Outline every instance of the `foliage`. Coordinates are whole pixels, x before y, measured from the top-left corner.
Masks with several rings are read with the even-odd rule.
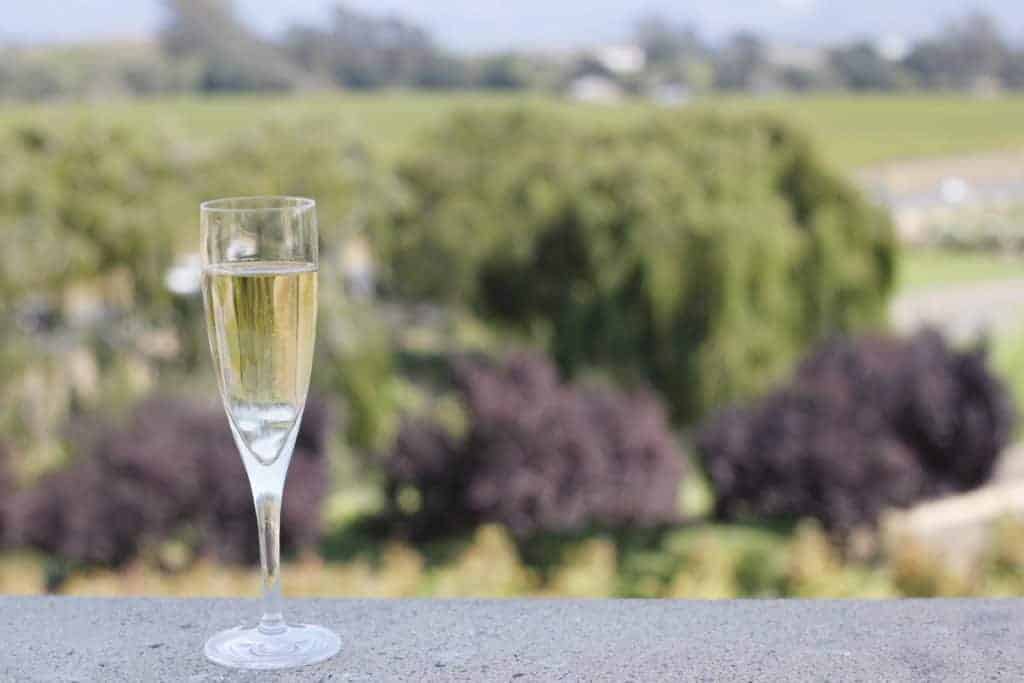
[[[872,42],[862,41],[829,50],[829,64],[845,87],[855,91],[892,91],[906,88],[909,80],[906,70],[898,63],[884,57]]]
[[[669,17],[655,13],[651,13],[639,18],[634,27],[633,31],[635,43],[643,49],[647,61],[653,65],[676,65],[683,61],[702,58],[708,53],[709,49],[701,37],[696,27],[675,22]]]
[[[406,423],[400,431],[393,452],[386,461],[387,489],[393,512],[416,538],[444,536],[487,522],[503,523],[519,538],[545,531],[567,531],[592,527],[650,526],[677,518],[678,498],[684,463],[658,404],[644,394],[623,394],[608,389],[575,387],[559,383],[555,369],[540,357],[518,356],[499,366],[465,361],[456,369],[456,384],[468,415],[466,432],[460,439],[439,425],[423,421]]]
[[[434,584],[433,593],[441,597],[512,597],[528,592],[536,582],[533,573],[521,563],[514,540],[501,525],[483,525],[473,535],[472,542],[455,560],[450,567],[445,567],[439,571]]]
[[[32,416],[33,434],[59,436],[63,420],[98,400],[123,404],[117,385],[131,385],[130,397],[153,385],[168,387],[181,379],[152,364],[136,343],[169,330],[202,334],[194,299],[188,312],[163,289],[161,278],[175,251],[195,249],[195,203],[216,194],[232,194],[251,186],[260,192],[311,193],[320,200],[325,278],[342,263],[334,248],[353,225],[371,221],[370,208],[407,200],[354,139],[386,154],[400,151],[428,124],[467,100],[495,110],[508,104],[506,99],[479,96],[439,97],[403,94],[371,97],[331,96],[282,103],[260,98],[180,99],[172,103],[116,102],[47,108],[7,107],[0,113],[5,163],[0,169],[1,227],[19,247],[0,256],[0,319],[0,379],[3,411],[15,410],[13,426]],[[1011,98],[975,102],[950,96],[882,99],[807,98],[796,101],[739,99],[722,104],[731,110],[786,112],[823,139],[827,153],[846,164],[923,152],[946,153],[1013,143],[1014,128],[1004,123],[1019,116],[1021,101]],[[338,566],[306,558],[292,588],[369,594],[431,594],[437,576],[414,549],[401,544],[385,551],[386,560]],[[563,577],[546,588],[532,582],[527,590],[599,594],[614,582],[618,594],[654,595],[666,589],[642,571],[614,581],[608,578],[612,561],[656,569],[664,546],[624,551],[621,540],[609,547],[603,536],[565,555],[564,564],[546,575]],[[375,342],[366,350],[374,363],[364,363],[363,350],[331,341],[321,328],[317,379],[323,391],[336,397],[335,379],[353,378],[352,370],[374,366],[357,383],[365,396],[380,398],[392,358]],[[109,590],[117,590],[122,580],[144,592],[189,591],[191,579],[217,593],[217,582],[243,576],[239,570],[218,568],[202,559],[191,574],[101,574]],[[712,593],[738,584],[731,569],[724,574],[714,567],[733,567],[729,527],[708,532],[706,576],[726,579],[680,579],[680,594]],[[570,109],[546,99],[530,106],[540,112],[556,112],[609,132],[631,126],[648,112],[639,106]],[[90,194],[102,195],[104,204],[127,203],[139,235],[125,235],[106,223],[107,209],[97,209],[98,238],[79,228]],[[752,552],[753,559],[738,560],[744,585],[768,595],[789,589],[774,555],[760,579],[751,569],[762,556]],[[37,581],[23,578],[39,561],[17,558],[0,566],[0,592],[36,589]],[[173,531],[169,540],[143,544],[142,557],[164,560],[178,546],[202,547],[190,527]],[[97,295],[121,320],[102,317],[85,328],[76,327],[78,303]],[[34,455],[5,428],[19,471],[39,472]],[[89,155],[99,149],[121,169],[112,171],[101,164],[102,183],[91,183]],[[348,319],[325,290],[321,318],[343,329]],[[501,575],[516,576],[512,559],[502,555]],[[149,193],[161,211],[146,212],[143,202]],[[45,468],[59,463],[64,455],[56,452]],[[834,590],[831,578],[824,578],[822,591]],[[388,432],[370,426],[359,433]],[[255,538],[248,526],[239,537]],[[695,569],[704,553],[693,552]],[[689,574],[687,568],[664,581]],[[371,417],[367,425],[388,423]],[[989,590],[972,585],[973,594]],[[455,579],[447,587],[460,591]]]
[[[267,122],[212,142],[185,134],[174,126],[123,121],[104,123],[89,116],[79,123],[60,125],[44,120],[13,125],[0,132],[0,146],[8,163],[0,171],[0,225],[16,247],[0,254],[0,388],[8,399],[0,407],[0,422],[15,445],[31,450],[39,438],[54,439],[67,417],[102,404],[115,409],[136,399],[161,370],[187,377],[208,358],[201,302],[196,292],[173,294],[164,281],[172,265],[197,248],[197,204],[206,198],[243,193],[296,194],[318,197],[322,241],[321,258],[325,273],[345,275],[344,246],[349,234],[395,198],[385,175],[339,123],[317,118]],[[355,387],[322,381],[324,391],[346,398],[364,423],[386,419],[386,407],[362,384]],[[320,318],[326,330],[349,324],[341,289],[325,277]],[[346,342],[344,357],[370,358],[369,339]],[[373,381],[390,373],[388,348],[376,350]],[[330,346],[336,336],[322,335],[321,356],[333,360],[343,352]]]
[[[910,541],[904,543],[894,551],[889,563],[889,570],[894,588],[902,595],[909,597],[960,597],[969,595],[974,591],[966,575],[954,571],[935,554],[919,544]]]
[[[112,43],[80,46],[52,46],[42,49],[0,48],[0,101],[40,101],[60,99],[87,99],[137,95],[150,95],[195,90],[198,82],[198,71],[193,63],[169,61],[154,47],[143,43]]]
[[[995,371],[1007,384],[1011,393],[1014,398],[1018,417],[1021,417],[1024,406],[1024,330],[1017,328],[996,334],[992,342],[992,364]],[[1016,436],[1019,436],[1019,423],[1018,428]]]
[[[1024,587],[1021,558],[1024,551],[1024,529],[1019,521],[1007,520],[997,525],[989,551],[968,571],[953,572],[943,559],[911,543],[876,562],[845,559],[818,525],[804,522],[787,534],[736,525],[699,525],[663,530],[639,542],[594,534],[565,541],[555,567],[545,573],[520,555],[507,532],[500,527],[482,526],[452,558],[433,566],[421,550],[398,541],[385,544],[376,560],[361,555],[338,563],[306,555],[287,565],[283,570],[284,592],[295,597],[509,596],[648,597],[677,598],[796,597],[857,597],[1018,596]],[[183,568],[159,568],[141,560],[121,569],[77,568],[63,584],[49,586],[63,594],[91,595],[250,596],[258,591],[259,575],[250,568],[224,565],[203,559]],[[45,591],[43,558],[22,553],[0,556],[0,592],[7,594],[37,594]]]
[[[977,487],[989,478],[997,456],[1010,439],[1015,417],[1008,390],[987,368],[983,350],[958,352],[948,347],[938,334],[928,332],[906,341],[882,337],[832,340],[803,361],[790,385],[749,406],[727,409],[702,427],[696,446],[716,492],[716,515],[724,520],[740,517],[815,517],[833,531],[848,532],[862,525],[873,525],[887,506],[906,506],[924,498]]]
[[[402,85],[426,87],[460,86],[464,79],[462,62],[450,57],[437,47],[426,30],[395,16],[376,16],[356,11],[344,5],[338,5],[332,10],[328,30],[305,26],[293,26],[284,38],[284,48],[294,61],[310,72],[323,74],[327,79],[347,88],[376,88]]]
[[[181,178],[188,177],[190,149],[168,131],[148,132],[135,127],[88,122],[63,128],[31,123],[8,130],[0,142],[10,156],[0,180],[0,216],[7,237],[19,244],[18,250],[4,250],[0,272],[0,290],[10,302],[30,293],[38,295],[60,290],[69,283],[127,267],[128,284],[139,305],[150,308],[167,303],[168,295],[162,283],[163,272],[173,259],[175,234],[179,233],[183,211],[195,211]]]
[[[401,295],[471,304],[488,317],[540,333],[566,373],[598,366],[653,383],[666,396],[677,418],[690,419],[723,402],[755,393],[777,378],[807,343],[829,333],[867,327],[879,321],[893,278],[894,245],[888,220],[863,200],[855,189],[822,165],[802,136],[773,120],[700,114],[653,116],[613,132],[575,125],[564,119],[523,110],[500,113],[466,111],[451,118],[399,169],[414,198],[400,207],[382,250],[391,268],[391,286]]]
[[[726,90],[755,90],[758,86],[758,79],[765,76],[768,69],[767,46],[763,38],[749,31],[741,31],[729,37],[725,46],[716,54],[714,66],[714,87]]]
[[[398,391],[393,344],[384,323],[371,307],[339,294],[344,286],[334,282],[331,288],[330,274],[322,272],[321,297],[324,301],[318,334],[316,363],[313,384],[319,391],[343,397],[345,405],[343,418],[347,444],[366,452],[375,452],[386,446],[395,433],[398,409]]]
[[[18,247],[0,252],[0,356],[0,390],[7,397],[0,409],[0,421],[15,448],[33,453],[42,441],[54,441],[66,417],[101,400],[114,409],[133,391],[115,392],[114,387],[141,387],[149,374],[148,365],[167,358],[167,349],[179,350],[186,338],[168,328],[185,316],[183,330],[191,330],[186,313],[197,324],[196,308],[182,307],[164,286],[164,274],[173,261],[180,228],[194,218],[195,205],[182,178],[190,175],[192,147],[166,129],[152,130],[143,127],[87,121],[64,126],[49,125],[45,120],[7,127],[0,135],[7,163],[0,172],[0,225],[6,238]]]
[[[230,0],[165,0],[170,19],[161,31],[161,44],[166,54],[175,59],[189,58],[199,62],[201,70],[198,80],[198,89],[205,91],[245,91],[290,90],[300,83],[302,76],[277,47],[260,38],[248,29],[237,16]]]
[[[244,470],[221,411],[200,409],[183,401],[157,398],[141,404],[125,427],[102,430],[92,447],[73,465],[43,478],[37,485],[18,493],[10,508],[10,529],[15,542],[68,560],[88,564],[120,565],[146,550],[175,539],[191,544],[194,552],[210,554],[226,561],[254,561],[258,554],[252,499]],[[307,405],[287,479],[281,521],[283,549],[287,552],[309,547],[319,536],[320,505],[328,490],[328,469],[325,452],[328,425],[323,404],[313,399]]]
[[[527,87],[530,83],[531,66],[527,60],[512,53],[499,53],[499,54],[484,56],[474,65],[476,74],[475,79],[481,89],[508,90],[515,90]]]
[[[10,458],[8,448],[0,441],[0,550],[6,546],[9,534],[7,528],[8,508],[11,504],[11,500],[14,493],[14,480],[9,461]]]
[[[389,162],[406,154],[425,132],[444,120],[454,111],[469,107],[499,110],[525,105],[521,95],[502,93],[458,92],[439,93],[392,92],[371,94],[321,93],[286,99],[267,95],[224,95],[216,98],[180,97],[169,100],[112,99],[100,102],[36,105],[10,104],[0,109],[0,127],[9,128],[31,124],[63,128],[84,120],[176,131],[192,143],[226,140],[261,127],[270,120],[300,127],[310,120],[334,122],[336,134],[358,142],[370,152],[370,158]],[[872,164],[915,157],[938,157],[1002,151],[1024,145],[1024,133],[1014,124],[1024,116],[1024,97],[1010,96],[982,99],[955,94],[915,94],[897,95],[807,95],[796,98],[708,97],[693,103],[688,109],[698,111],[713,109],[739,115],[768,115],[786,120],[811,138],[824,160],[848,172]],[[582,107],[555,97],[539,96],[529,98],[528,107],[539,112],[564,116],[581,125],[601,126],[610,132],[633,124],[650,113],[651,105],[636,100],[602,107]]]
[[[992,16],[977,12],[973,12],[958,20],[948,24],[939,36],[916,43],[906,58],[905,65],[923,87],[972,89],[978,87],[985,78],[997,81],[1011,51]]]
[[[0,99],[50,100],[71,98],[92,99],[123,93],[143,95],[167,92],[284,91],[339,86],[347,89],[410,88],[505,88],[547,90],[570,84],[583,62],[599,65],[604,60],[600,49],[568,59],[535,50],[481,57],[458,55],[439,44],[427,29],[397,14],[361,11],[346,4],[336,4],[325,24],[291,24],[265,35],[243,22],[232,0],[164,0],[167,18],[156,45],[118,42],[80,47],[40,46],[4,49],[0,63]],[[993,17],[975,11],[956,18],[938,33],[910,43],[877,46],[859,39],[795,54],[760,34],[744,29],[719,42],[709,41],[694,28],[653,13],[638,18],[631,39],[644,52],[646,65],[628,78],[606,71],[629,91],[656,90],[658,82],[683,83],[696,90],[744,91],[871,90],[877,91],[1021,89],[1024,85],[1024,51],[1009,42]]]

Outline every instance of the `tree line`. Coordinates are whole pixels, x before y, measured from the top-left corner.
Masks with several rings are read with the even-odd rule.
[[[707,40],[694,26],[652,14],[638,20],[627,41],[644,57],[639,68],[620,71],[602,62],[598,51],[568,56],[526,52],[508,52],[470,56],[453,53],[441,46],[425,28],[396,15],[361,12],[339,3],[321,25],[295,24],[274,37],[259,35],[243,22],[231,0],[165,0],[166,18],[155,45],[119,44],[57,48],[0,48],[0,99],[44,99],[93,97],[116,93],[144,95],[171,92],[281,91],[338,87],[364,90],[399,87],[418,89],[528,89],[562,92],[581,75],[595,75],[613,82],[625,92],[644,93],[659,84],[672,84],[689,92],[846,90],[857,91],[953,90],[975,91],[1024,89],[1024,47],[1007,40],[994,18],[981,13],[969,14],[934,35],[906,44],[863,39],[819,49],[788,52],[755,32],[741,31],[718,43]]]

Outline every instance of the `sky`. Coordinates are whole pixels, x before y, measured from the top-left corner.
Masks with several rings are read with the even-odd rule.
[[[867,35],[896,34],[911,38],[927,34],[974,8],[996,15],[1012,39],[1024,41],[1024,0],[833,0],[588,0],[348,0],[349,7],[374,12],[396,12],[427,27],[442,45],[463,52],[491,51],[508,48],[552,48],[584,46],[624,39],[638,16],[655,11],[674,19],[695,23],[705,35],[715,39],[739,28],[752,28],[780,40],[809,45]],[[0,12],[0,40],[24,43],[82,41],[118,37],[138,38],[152,35],[162,19],[161,0],[0,0],[7,8]],[[294,20],[320,24],[337,0],[234,0],[244,19],[263,33],[273,33]]]

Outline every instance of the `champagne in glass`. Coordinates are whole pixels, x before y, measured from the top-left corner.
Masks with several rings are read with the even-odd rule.
[[[280,608],[279,525],[283,486],[305,404],[311,370],[316,323],[318,262],[315,205],[312,200],[286,197],[255,197],[217,200],[202,204],[203,288],[208,331],[219,387],[231,429],[249,479],[257,512],[265,610],[257,626],[235,628],[214,635],[206,644],[206,657],[222,665],[250,669],[273,669],[300,666],[325,660],[338,652],[341,643],[335,633],[317,626],[286,624]]]
[[[209,333],[214,360],[230,423],[236,438],[242,443],[242,458],[254,460],[249,465],[273,465],[281,455],[290,435],[296,428],[306,397],[311,367],[316,317],[317,271],[313,264],[289,262],[242,262],[210,267],[205,274]]]

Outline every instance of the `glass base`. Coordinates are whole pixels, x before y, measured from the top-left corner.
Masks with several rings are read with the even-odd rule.
[[[256,627],[237,627],[217,633],[206,642],[204,651],[207,658],[213,662],[230,668],[267,670],[299,667],[325,661],[339,652],[340,640],[336,634],[322,627],[311,625],[286,625],[279,632],[267,633]]]

